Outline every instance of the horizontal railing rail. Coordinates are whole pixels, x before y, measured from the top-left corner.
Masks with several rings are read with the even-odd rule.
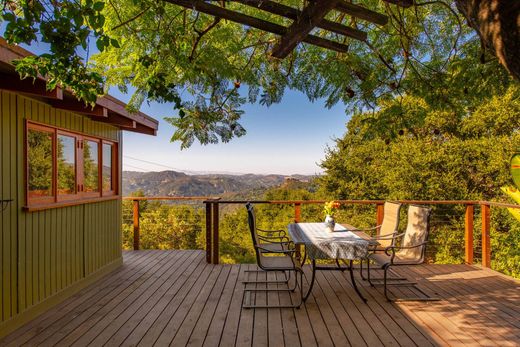
[[[155,197],[126,197],[122,199],[133,201],[133,227],[134,249],[138,250],[140,246],[139,205],[140,201],[194,201],[205,205],[205,222],[206,230],[205,239],[206,259],[208,263],[218,264],[220,260],[219,247],[219,221],[220,205],[229,204],[244,204],[249,202],[255,204],[294,205],[294,222],[299,223],[301,219],[301,205],[322,204],[327,200],[224,200],[218,197],[205,197],[201,196],[185,197],[153,196]],[[489,201],[469,200],[393,200],[403,204],[432,205],[460,205],[465,206],[464,221],[464,261],[468,264],[474,264],[474,249],[475,207],[480,208],[481,222],[481,263],[483,267],[491,267],[491,246],[490,235],[491,207],[520,209],[520,205]],[[335,200],[344,205],[375,205],[375,224],[380,226],[384,217],[384,207],[385,200]]]

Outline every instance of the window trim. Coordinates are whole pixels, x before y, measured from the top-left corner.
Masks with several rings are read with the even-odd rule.
[[[25,191],[26,203],[30,200],[32,201],[32,204],[47,204],[55,202],[55,200],[57,189],[56,185],[57,179],[56,161],[53,159],[57,156],[56,149],[56,134],[54,129],[40,124],[32,124],[26,123],[24,135],[25,148],[24,152],[25,174]],[[29,139],[28,134],[30,129],[51,134],[52,144],[51,142],[52,150],[52,160],[51,189],[51,195],[42,197],[29,197],[29,167],[28,163],[29,155]]]
[[[78,181],[78,159],[79,157],[78,144],[80,137],[76,134],[66,131],[59,129],[55,129],[55,139],[56,143],[54,148],[56,157],[54,161],[54,165],[56,169],[56,180],[54,180],[52,184],[56,186],[56,202],[61,202],[66,201],[77,200],[79,196]],[[75,166],[74,170],[75,176],[74,189],[74,193],[70,194],[59,194],[58,189],[58,180],[59,176],[58,167],[58,153],[57,149],[58,143],[58,137],[61,135],[74,138],[74,146]]]
[[[101,140],[101,157],[103,157],[103,145],[108,144],[112,146],[111,157],[112,163],[111,161],[111,166],[112,190],[103,190],[103,178],[101,175],[101,186],[102,196],[112,196],[117,195],[118,190],[117,167],[118,167],[117,162],[117,146],[115,142],[106,140]],[[101,164],[101,173],[102,175],[103,168]],[[101,162],[102,164],[102,159]]]
[[[80,196],[87,198],[94,198],[102,196],[102,177],[100,177],[100,172],[102,172],[102,157],[101,146],[103,139],[96,137],[84,135],[81,140],[81,150],[84,151],[84,141],[89,141],[97,143],[98,147],[97,155],[98,167],[98,192],[85,192],[83,185],[81,188]],[[84,186],[84,158],[85,157],[81,156],[81,162],[79,165],[81,174],[81,179]]]
[[[96,202],[119,198],[119,142],[114,140],[98,136],[89,135],[50,125],[32,121],[25,119],[24,140],[25,144],[24,148],[25,182],[25,205],[24,209],[28,211],[36,211],[51,208]],[[29,159],[28,154],[29,150],[28,135],[30,130],[42,131],[47,132],[52,134],[52,156],[53,164],[51,196],[40,198],[35,198],[29,197]],[[75,138],[75,193],[58,195],[58,168],[57,147],[58,135],[70,136]],[[83,156],[83,147],[85,139],[87,140],[98,143],[98,192],[83,192],[84,177]],[[104,142],[113,145],[112,156],[112,177],[113,191],[103,191],[102,182],[102,169],[103,165],[102,146]]]

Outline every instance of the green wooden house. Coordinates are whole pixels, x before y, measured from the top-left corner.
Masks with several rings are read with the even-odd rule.
[[[99,98],[95,107],[86,106],[67,91],[57,88],[48,92],[44,78],[33,80],[20,80],[11,62],[32,53],[18,47],[11,47],[0,37],[0,197],[1,201],[0,230],[0,337],[73,294],[98,278],[122,264],[121,241],[121,190],[122,130],[155,135],[159,122],[142,113],[128,113],[123,102],[109,96]]]

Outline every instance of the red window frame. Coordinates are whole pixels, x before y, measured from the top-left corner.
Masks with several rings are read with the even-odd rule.
[[[95,136],[88,135],[56,127],[31,121],[26,121],[25,132],[25,192],[26,206],[29,210],[33,207],[55,207],[62,205],[80,204],[103,199],[109,197],[118,197],[119,193],[119,163],[118,158],[119,142]],[[29,150],[28,135],[30,130],[46,132],[52,134],[52,181],[51,196],[39,197],[31,197],[29,194],[29,159],[28,154]],[[75,138],[75,189],[74,194],[58,194],[58,161],[57,144],[59,135],[69,136]],[[98,143],[98,192],[84,192],[84,166],[83,153],[85,140]],[[110,144],[112,147],[112,168],[111,172],[112,176],[112,190],[108,191],[103,191],[103,144]]]

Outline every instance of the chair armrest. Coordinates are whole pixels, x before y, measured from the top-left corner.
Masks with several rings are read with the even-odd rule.
[[[411,246],[389,246],[385,248],[385,253],[387,256],[391,256],[391,257],[392,263],[395,256],[396,250],[408,249],[411,249],[423,246],[427,244],[429,242],[427,241]],[[392,254],[389,253],[390,250]]]
[[[268,230],[257,228],[256,230],[263,233],[278,233],[276,234],[284,236],[286,235],[286,231],[284,230]]]
[[[273,242],[278,243],[275,241],[270,241],[273,240],[286,240],[280,242],[290,242],[290,239],[286,236],[277,236],[271,237],[267,236],[257,235],[258,238],[264,241],[271,242]]]
[[[284,254],[288,254],[290,255],[295,253],[297,251],[293,249],[291,250],[282,250],[278,251],[274,250],[271,250],[264,248],[257,244],[255,247],[266,252],[271,253]]]
[[[293,241],[289,240],[285,241],[275,241],[265,240],[261,237],[258,237],[259,241],[265,241],[259,244],[277,244],[281,245],[292,246],[294,249],[294,245]]]
[[[372,239],[379,240],[386,240],[390,239],[399,238],[405,235],[405,233],[398,234],[394,233],[390,234],[388,234],[371,237]]]
[[[382,226],[380,225],[376,225],[378,226],[367,228],[361,229],[357,229],[357,231],[367,231],[379,229]]]

